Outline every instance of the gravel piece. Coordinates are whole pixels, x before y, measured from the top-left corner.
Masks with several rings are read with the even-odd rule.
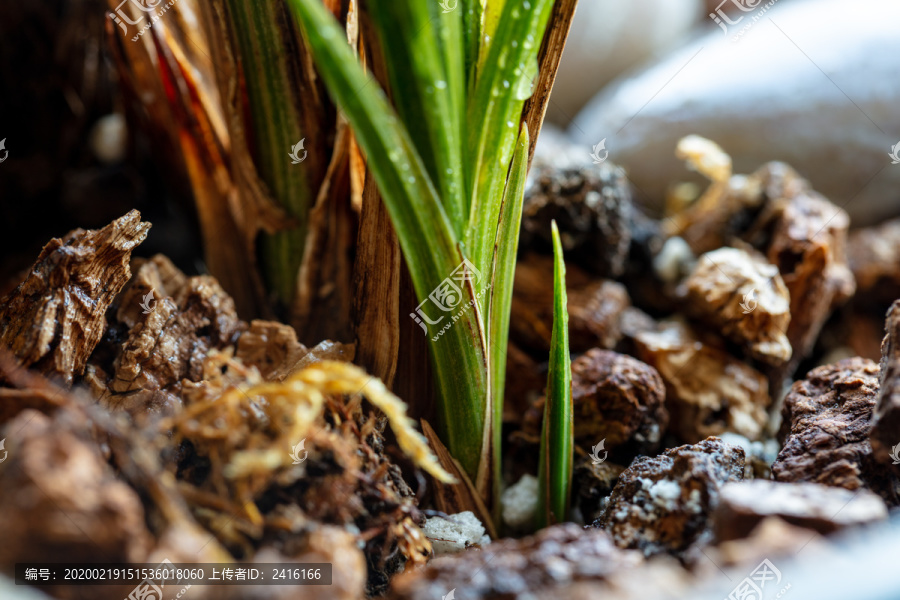
[[[137,493],[118,478],[101,454],[96,443],[87,435],[92,424],[69,411],[59,410],[51,418],[32,410],[25,410],[8,423],[0,438],[5,439],[8,455],[0,471],[0,513],[5,516],[0,521],[0,563],[9,565],[19,562],[64,562],[90,557],[91,561],[114,563],[143,562],[153,541],[145,522],[144,508]]]
[[[527,530],[533,524],[537,512],[539,484],[538,479],[532,475],[526,474],[516,483],[505,490],[501,497],[503,523],[515,531]]]
[[[846,301],[855,292],[855,281],[847,263],[846,249],[849,221],[847,213],[816,192],[789,166],[778,162],[765,165],[756,175],[762,180],[768,203],[753,229],[755,237],[765,240],[759,246],[771,263],[777,266],[790,294],[791,321],[786,333],[793,351],[791,360],[772,374],[774,383],[789,376],[801,361],[809,355],[822,328],[834,308]]]
[[[484,545],[490,543],[490,538],[485,533],[485,528],[479,519],[470,511],[465,511],[446,517],[434,517],[427,519],[422,529],[426,537],[431,541],[435,556],[459,552],[473,545]]]
[[[891,471],[875,461],[869,439],[872,415],[878,391],[879,366],[870,360],[855,357],[817,368],[808,373],[806,379],[795,382],[785,399],[782,409],[782,424],[777,437],[784,445],[772,467],[773,478],[778,481],[801,482],[813,482],[854,490],[867,487],[881,496],[891,506],[898,504],[897,478]]]
[[[612,349],[622,337],[619,325],[621,313],[632,303],[624,286],[616,282],[596,279],[574,265],[567,265],[566,278],[568,301],[570,349],[574,352],[583,352],[596,347]],[[550,347],[553,306],[553,262],[551,257],[529,254],[517,262],[510,322],[510,338],[523,349],[546,355]]]
[[[135,276],[117,300],[116,321],[104,342],[113,358],[105,361],[102,353],[91,359],[88,380],[95,395],[112,410],[124,410],[140,421],[153,414],[174,415],[182,405],[181,393],[184,380],[198,382],[204,378],[203,363],[211,349],[223,349],[234,344],[247,326],[236,314],[233,300],[212,276],[185,277],[165,256],[159,255],[139,265]]]
[[[761,480],[754,480],[728,484],[722,488],[720,501],[713,515],[716,540],[723,541],[745,538],[764,518],[776,516],[793,525],[809,528],[823,534],[828,534],[845,527],[861,525],[886,519],[888,514],[884,501],[878,496],[864,489],[857,493],[847,490],[814,483],[789,483]]]
[[[575,443],[586,451],[605,440],[604,449],[611,451],[613,458],[629,461],[637,454],[655,452],[670,419],[665,406],[665,388],[659,373],[653,368],[632,357],[606,350],[593,349],[572,361],[572,388]],[[541,398],[526,414],[526,431],[538,434],[542,420],[545,399]]]
[[[607,531],[619,547],[639,549],[647,556],[660,553],[680,554],[709,537],[710,514],[718,503],[722,486],[729,482],[739,481],[743,478],[744,462],[744,449],[727,444],[716,438],[711,437],[695,445],[686,445],[671,449],[656,458],[640,457],[620,475],[603,515],[592,524]]]
[[[523,210],[521,240],[521,247],[547,253],[552,252],[550,221],[556,220],[567,259],[602,277],[617,277],[623,273],[632,237],[632,213],[631,194],[627,179],[620,168],[610,163],[596,165],[560,156],[551,159],[541,158],[534,161],[526,188]]]
[[[453,589],[460,600],[473,600],[493,598],[525,599],[547,593],[563,586],[579,582],[599,582],[621,571],[636,567],[643,562],[639,553],[624,551],[616,547],[605,532],[597,530],[585,530],[571,522],[543,529],[533,536],[521,539],[506,539],[493,543],[486,548],[437,558],[429,563],[423,570],[405,573],[394,578],[392,599],[397,600],[433,600],[447,596]]]
[[[869,300],[885,304],[889,304],[900,296],[900,219],[893,219],[879,226],[855,230],[849,235],[847,251],[849,266],[853,273],[857,286],[857,294]]]

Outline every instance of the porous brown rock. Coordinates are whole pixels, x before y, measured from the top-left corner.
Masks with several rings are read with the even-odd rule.
[[[657,369],[666,385],[666,405],[671,415],[669,429],[685,442],[694,443],[708,437],[730,431],[754,440],[760,437],[767,421],[766,409],[771,402],[767,381],[763,374],[733,356],[724,349],[699,340],[689,326],[679,321],[664,321],[654,330],[639,330],[633,339],[638,358]]]
[[[697,444],[676,447],[654,458],[639,457],[620,475],[603,515],[592,524],[607,531],[620,548],[640,549],[646,555],[665,553],[680,554],[686,552],[692,545],[706,541],[710,537],[711,513],[719,502],[722,487],[727,483],[742,480],[744,467],[744,453],[741,448],[727,444],[717,438],[711,437]]]
[[[630,299],[624,286],[615,282],[595,279],[574,265],[567,265],[566,278],[568,301],[570,349],[574,352],[583,352],[596,347],[612,349],[622,337],[619,322],[621,313],[630,305]],[[510,328],[510,338],[522,348],[546,355],[550,347],[553,300],[553,262],[552,258],[529,253],[517,262],[511,311]]]
[[[0,563],[11,564],[18,562],[65,562],[88,556],[92,561],[112,563],[143,562],[151,543],[141,500],[132,488],[121,481],[106,462],[95,441],[89,438],[90,423],[71,411],[59,410],[51,418],[31,409],[20,412],[0,433],[0,439],[5,439],[7,455],[0,471],[0,514],[5,515],[0,521]]]
[[[567,523],[543,529],[530,538],[501,540],[479,549],[434,559],[421,571],[407,572],[395,578],[392,587],[394,600],[432,600],[446,596],[453,590],[460,599],[523,598],[552,592],[563,586],[583,582],[600,582],[618,572],[638,567],[643,561],[639,553],[624,551],[616,547],[605,532],[597,530],[585,530],[575,524]]]
[[[665,388],[659,373],[653,368],[632,357],[615,352],[594,348],[572,361],[572,395],[575,443],[586,450],[604,440],[604,449],[609,451],[614,458],[629,460],[639,453],[647,454],[656,450],[668,424],[669,416],[665,406]],[[542,419],[543,399],[528,413],[528,430],[537,432]]]
[[[776,268],[757,255],[738,248],[723,247],[702,255],[693,271],[679,289],[686,313],[714,327],[725,337],[744,347],[751,356],[766,363],[777,365],[784,363],[791,358],[791,346],[785,334],[791,319],[789,293]]]
[[[900,301],[895,301],[888,311],[885,326],[887,332],[882,343],[882,355],[879,372],[879,383],[870,436],[871,447],[876,459],[884,465],[894,465],[900,463]]]
[[[567,160],[561,155],[556,159],[537,158],[532,167],[525,193],[522,221],[521,247],[552,254],[551,221],[555,220],[559,228],[561,240],[567,259],[602,277],[617,277],[623,273],[632,237],[632,207],[630,190],[627,179],[621,169],[610,163],[595,165],[589,162]]]
[[[106,311],[131,275],[129,264],[132,250],[144,240],[151,224],[140,221],[140,212],[133,210],[99,230],[74,230],[62,238],[54,238],[44,247],[25,280],[0,301],[0,345],[10,349],[23,365],[58,378],[70,386],[74,378],[83,374],[89,356],[102,337],[106,328]]]
[[[862,490],[858,492],[814,483],[790,483],[762,480],[754,480],[728,484],[722,488],[720,501],[713,515],[716,540],[723,541],[745,538],[762,521],[769,517],[778,517],[793,525],[812,529],[822,534],[829,534],[846,527],[856,526],[887,519],[887,509],[883,500],[872,492]]]
[[[854,357],[814,369],[808,373],[805,379],[795,382],[784,400],[782,411],[782,424],[777,437],[784,445],[772,467],[773,478],[777,481],[812,482],[854,490],[868,488],[877,493],[891,506],[898,503],[897,480],[890,470],[876,462],[869,440],[871,421],[879,384],[879,366],[870,360]]]

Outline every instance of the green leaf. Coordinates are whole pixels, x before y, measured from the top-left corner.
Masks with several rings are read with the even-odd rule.
[[[307,227],[308,213],[315,201],[317,189],[311,189],[317,183],[308,181],[308,168],[313,161],[293,165],[288,155],[293,146],[312,132],[305,130],[302,108],[296,97],[298,58],[292,52],[296,47],[295,31],[291,26],[285,27],[283,6],[276,2],[256,4],[235,0],[226,0],[227,10],[235,40],[244,78],[254,142],[253,155],[258,172],[279,204],[298,220],[298,226],[272,235],[265,234],[262,239],[263,261],[267,283],[281,302],[288,305],[293,297],[298,273],[303,257]],[[305,149],[314,151],[315,146],[324,147],[321,140],[306,140]]]
[[[301,27],[319,72],[335,102],[345,114],[367,159],[395,228],[418,298],[425,298],[458,268],[463,258],[453,229],[429,175],[407,131],[400,122],[377,83],[365,74],[345,40],[343,32],[333,17],[318,0],[287,0]],[[441,318],[441,324],[453,324],[440,336],[428,332],[439,392],[440,408],[448,448],[473,480],[479,473],[483,456],[490,454],[490,436],[486,434],[491,411],[488,381],[485,331],[474,287],[465,285],[461,304],[471,302],[472,308],[452,313],[459,318],[454,322],[447,312]]]
[[[565,520],[569,509],[574,449],[571,374],[571,360],[568,339],[568,318],[565,279],[565,267],[559,234],[555,221],[551,222],[554,251],[554,309],[546,402],[544,410],[539,462],[539,497],[538,528]]]
[[[461,236],[466,223],[468,203],[464,201],[464,177],[462,155],[462,122],[464,118],[464,84],[462,79],[461,30],[460,10],[443,13],[438,2],[393,2],[369,2],[368,7],[384,53],[391,89],[395,91],[393,101],[433,182],[457,236]]]
[[[463,10],[463,45],[465,53],[464,68],[466,75],[466,89],[467,95],[474,86],[477,72],[477,67],[481,44],[482,21],[483,15],[483,0],[459,0]]]
[[[467,186],[471,199],[465,242],[472,260],[479,269],[489,269],[492,262],[505,177],[498,177],[498,172],[506,174],[514,147],[525,99],[530,95],[530,85],[541,41],[554,0],[534,0],[530,2],[506,2],[478,73],[475,87],[469,100],[467,119],[468,138],[467,151],[473,161],[468,172]]]
[[[513,292],[513,286],[528,163],[529,143],[528,128],[523,124],[520,128],[519,136],[502,203],[498,233],[495,248],[489,319],[490,362],[491,368],[491,395],[493,403],[493,441],[494,473],[501,473],[501,439],[509,324]],[[497,475],[494,482],[494,498],[499,499],[501,478]],[[499,502],[495,502],[495,508],[499,508]]]

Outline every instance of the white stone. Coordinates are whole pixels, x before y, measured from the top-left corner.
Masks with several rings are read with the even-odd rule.
[[[505,524],[514,530],[526,528],[533,524],[537,510],[539,486],[537,477],[526,474],[515,484],[506,489],[501,496],[502,518]]]
[[[466,511],[451,515],[447,518],[439,517],[428,518],[423,528],[423,532],[431,542],[435,556],[459,552],[472,545],[478,544],[483,545],[490,542],[490,538],[485,533],[485,528],[478,518],[470,511]]]

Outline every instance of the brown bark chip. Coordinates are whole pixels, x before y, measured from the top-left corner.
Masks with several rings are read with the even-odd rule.
[[[722,541],[744,538],[763,520],[770,517],[778,517],[793,525],[809,528],[825,535],[846,527],[865,524],[886,519],[888,514],[883,500],[872,492],[864,491],[857,493],[843,489],[812,483],[790,483],[760,480],[728,484],[722,489],[721,500],[714,514],[714,527],[717,540]]]
[[[718,347],[700,341],[688,326],[678,321],[661,322],[658,330],[642,330],[637,332],[634,339],[638,357],[658,370],[666,385],[666,403],[671,415],[670,430],[684,441],[694,443],[712,435],[718,435],[730,431],[756,441],[762,433],[768,417],[766,410],[771,401],[766,379],[762,374]]]
[[[681,288],[685,310],[689,314],[714,326],[724,336],[741,345],[753,357],[769,364],[779,365],[790,359],[792,348],[785,334],[791,321],[790,298],[787,289],[776,268],[757,255],[741,249],[725,247],[709,252],[700,257],[697,266]]]
[[[755,227],[768,238],[763,251],[770,262],[778,267],[790,295],[791,321],[786,333],[794,353],[788,363],[774,374],[776,379],[791,374],[801,360],[808,356],[824,324],[834,308],[852,296],[855,290],[855,280],[847,264],[847,242],[849,219],[847,213],[816,192],[792,168],[778,162],[765,165],[756,175],[762,180],[769,203]]]
[[[182,405],[181,390],[183,380],[200,381],[203,377],[203,362],[211,349],[223,349],[234,344],[247,326],[236,314],[233,300],[211,276],[186,277],[164,257],[158,256],[141,264],[135,276],[118,300],[118,328],[129,327],[122,342],[115,345],[112,365],[93,365],[88,379],[96,394],[109,408],[126,410],[136,418],[141,418],[150,413],[172,414]],[[111,375],[107,377],[103,367],[111,369]]]
[[[804,380],[795,382],[785,399],[782,410],[782,425],[778,435],[783,447],[772,467],[773,478],[778,481],[813,482],[854,490],[868,488],[882,496],[889,505],[897,505],[897,478],[887,469],[875,461],[869,439],[872,415],[878,391],[879,367],[873,361],[856,357],[813,369]]]
[[[617,572],[639,566],[643,562],[640,554],[617,549],[605,532],[594,530],[585,530],[575,524],[567,523],[543,529],[533,536],[521,539],[506,539],[486,545],[480,550],[472,550],[432,560],[423,571],[405,573],[394,580],[392,597],[396,600],[432,600],[444,597],[452,590],[462,599],[472,600],[494,598],[523,598],[582,581],[597,582],[605,580]]]
[[[67,384],[71,384],[74,377],[82,375],[88,358],[103,335],[106,325],[105,312],[131,275],[129,264],[132,250],[144,240],[151,224],[140,221],[140,212],[133,210],[100,230],[74,230],[62,238],[54,238],[43,249],[25,281],[0,301],[0,344],[10,348],[24,366],[35,368],[45,374],[58,376]]]
[[[719,502],[722,487],[727,483],[742,480],[744,467],[744,450],[727,444],[716,438],[711,437],[695,445],[686,445],[671,449],[654,458],[640,457],[620,475],[603,514],[593,525],[607,531],[619,547],[639,549],[647,556],[666,552],[678,555],[709,536],[711,512]]]
[[[889,309],[885,325],[887,333],[882,343],[882,357],[880,367],[880,383],[874,411],[870,440],[872,449],[877,460],[885,465],[900,464],[900,452],[900,343],[900,301],[896,301]]]

